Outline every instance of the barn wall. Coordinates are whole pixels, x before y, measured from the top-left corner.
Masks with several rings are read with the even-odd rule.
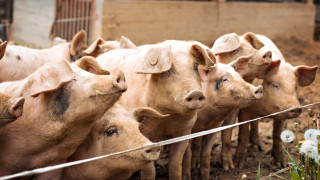
[[[196,40],[211,46],[215,39],[224,34],[234,32],[241,34],[249,31],[266,35],[272,39],[277,38],[288,39],[294,36],[299,39],[312,40],[313,38],[315,15],[315,6],[298,3],[276,3],[242,2],[219,2],[161,1],[119,1],[105,0],[104,3],[102,23],[102,37],[108,40],[118,39],[121,35],[125,35],[138,45],[142,44],[159,42],[167,39]]]
[[[14,0],[13,22],[11,36],[13,41],[23,44],[27,44],[31,46],[42,48],[49,47],[51,46],[51,41],[49,36],[50,34],[51,26],[54,20],[54,15],[55,1],[51,0]]]

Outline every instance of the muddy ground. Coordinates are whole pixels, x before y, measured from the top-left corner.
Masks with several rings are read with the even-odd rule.
[[[220,163],[220,154],[221,148],[220,137],[220,133],[217,134],[217,142],[213,147],[211,163],[211,179],[216,180],[234,180],[241,179],[244,173],[248,179],[256,179],[257,169],[260,161],[261,167],[261,178],[267,176],[271,173],[280,170],[273,164],[273,160],[271,156],[268,152],[272,146],[272,122],[269,118],[261,121],[259,126],[260,132],[259,132],[261,144],[263,148],[262,152],[249,150],[247,162],[244,168],[242,169],[237,168],[226,171],[223,170]],[[306,42],[291,38],[290,40],[282,41],[275,41],[281,51],[288,62],[295,66],[304,64],[309,66],[320,65],[320,42]],[[300,100],[301,104],[308,104],[314,102],[320,101],[320,71],[318,69],[316,79],[313,84],[307,87],[299,88]],[[287,121],[287,129],[294,130],[294,126],[295,122],[299,123],[298,128],[299,128],[298,139],[301,140],[304,132],[307,128],[307,109],[303,109],[303,112],[299,118],[291,119]],[[165,149],[156,164],[157,174],[157,179],[161,180],[168,179],[167,162],[167,154]],[[233,154],[236,148],[238,128],[234,128],[232,142]],[[312,107],[313,113],[320,113],[320,105],[316,105]],[[139,179],[139,173],[135,173],[130,179]],[[286,177],[288,177],[288,171],[279,175]],[[192,179],[199,179],[199,176],[194,174]],[[279,179],[278,177],[272,177],[272,179]],[[295,153],[297,151],[292,150],[291,153]]]

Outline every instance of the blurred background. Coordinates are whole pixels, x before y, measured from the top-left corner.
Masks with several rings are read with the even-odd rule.
[[[159,42],[167,39],[188,40],[197,40],[211,47],[216,38],[224,34],[234,32],[241,34],[249,31],[266,35],[273,39],[288,39],[293,38],[304,40],[319,40],[320,21],[320,0],[205,0],[191,0],[185,1],[175,0],[80,0],[0,0],[0,39],[8,40],[38,48],[46,48],[51,46],[53,38],[57,36],[69,41],[75,33],[82,29],[86,30],[88,34],[87,43],[91,42],[100,36],[106,40],[118,40],[123,34],[138,45]]]

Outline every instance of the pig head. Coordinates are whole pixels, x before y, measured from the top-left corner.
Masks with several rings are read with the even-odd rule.
[[[202,78],[202,90],[206,98],[206,102],[203,108],[198,111],[198,119],[192,131],[196,132],[201,131],[220,126],[220,124],[225,118],[233,109],[242,108],[248,106],[256,100],[262,98],[263,92],[263,88],[260,84],[256,87],[245,81],[243,79],[238,72],[241,72],[248,67],[248,62],[250,58],[245,57],[241,57],[228,64],[216,63],[216,65],[206,70],[200,68],[199,73]]]
[[[291,111],[274,116],[275,119],[284,119],[295,118],[299,116],[302,111],[301,109],[296,107],[300,106],[298,99],[298,86],[304,87],[310,85],[314,81],[316,73],[318,66],[311,67],[303,65],[295,66],[295,67],[284,61],[277,60],[272,62],[258,77],[263,79],[264,95],[260,100],[256,102],[253,106],[258,105],[260,108],[255,108],[255,112],[258,109],[258,114],[265,115],[291,108]],[[260,82],[261,84],[261,80],[255,80],[254,83],[256,84]]]
[[[145,117],[154,117],[159,118],[159,122],[163,118],[167,116],[162,114],[151,108],[137,108],[130,110],[126,109],[123,105],[116,103],[113,107],[108,110],[102,117],[95,122],[86,140],[78,147],[76,152],[69,158],[69,161],[84,159],[122,151],[151,144],[151,142],[144,136],[143,136],[139,130],[139,123],[145,121]],[[64,170],[63,175],[63,179],[126,179],[130,177],[132,173],[142,168],[152,161],[156,160],[159,156],[160,152],[160,148],[148,148],[109,157],[76,166],[70,167]]]
[[[95,119],[100,118],[107,109],[110,108],[126,89],[123,73],[119,72],[116,76],[110,76],[108,72],[101,74],[94,74],[86,71],[73,64],[71,65],[64,61],[59,62],[61,63],[46,64],[23,80],[10,82],[0,83],[0,92],[13,97],[25,97],[24,112],[18,121],[13,122],[5,126],[0,129],[0,142],[2,145],[0,148],[0,175],[2,176],[21,171],[65,162],[67,159],[85,139]],[[90,63],[84,63],[89,67],[95,60],[84,56],[83,61],[93,61]],[[45,177],[48,179],[54,178],[52,177]],[[93,70],[96,67],[92,66]]]
[[[227,64],[236,59],[243,56],[250,58],[248,65],[248,68],[243,71],[244,72],[239,72],[246,81],[251,82],[261,70],[267,66],[271,62],[272,58],[272,54],[270,49],[264,47],[264,45],[258,38],[254,33],[248,32],[241,36],[240,36],[235,33],[226,34],[218,38],[215,42],[211,50],[215,55],[218,62],[222,63]]]

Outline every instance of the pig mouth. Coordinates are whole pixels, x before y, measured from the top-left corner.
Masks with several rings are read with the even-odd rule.
[[[0,125],[1,123],[2,122],[9,122],[14,121],[19,117],[2,117],[4,118],[0,118]]]
[[[135,161],[139,161],[143,163],[150,163],[148,162],[153,161],[159,158],[155,158],[154,160],[146,159],[148,158],[139,157],[131,156],[127,154],[122,154],[124,155],[120,155],[112,158],[112,157],[109,158],[116,159],[122,159],[122,158],[126,159],[130,159]]]
[[[124,92],[127,90],[118,90],[120,91],[116,91],[108,93],[97,92],[93,95],[89,96],[91,97],[104,96],[119,96]]]
[[[5,125],[13,122],[16,121],[17,117],[3,117],[5,118],[0,118],[0,127],[4,126]]]

